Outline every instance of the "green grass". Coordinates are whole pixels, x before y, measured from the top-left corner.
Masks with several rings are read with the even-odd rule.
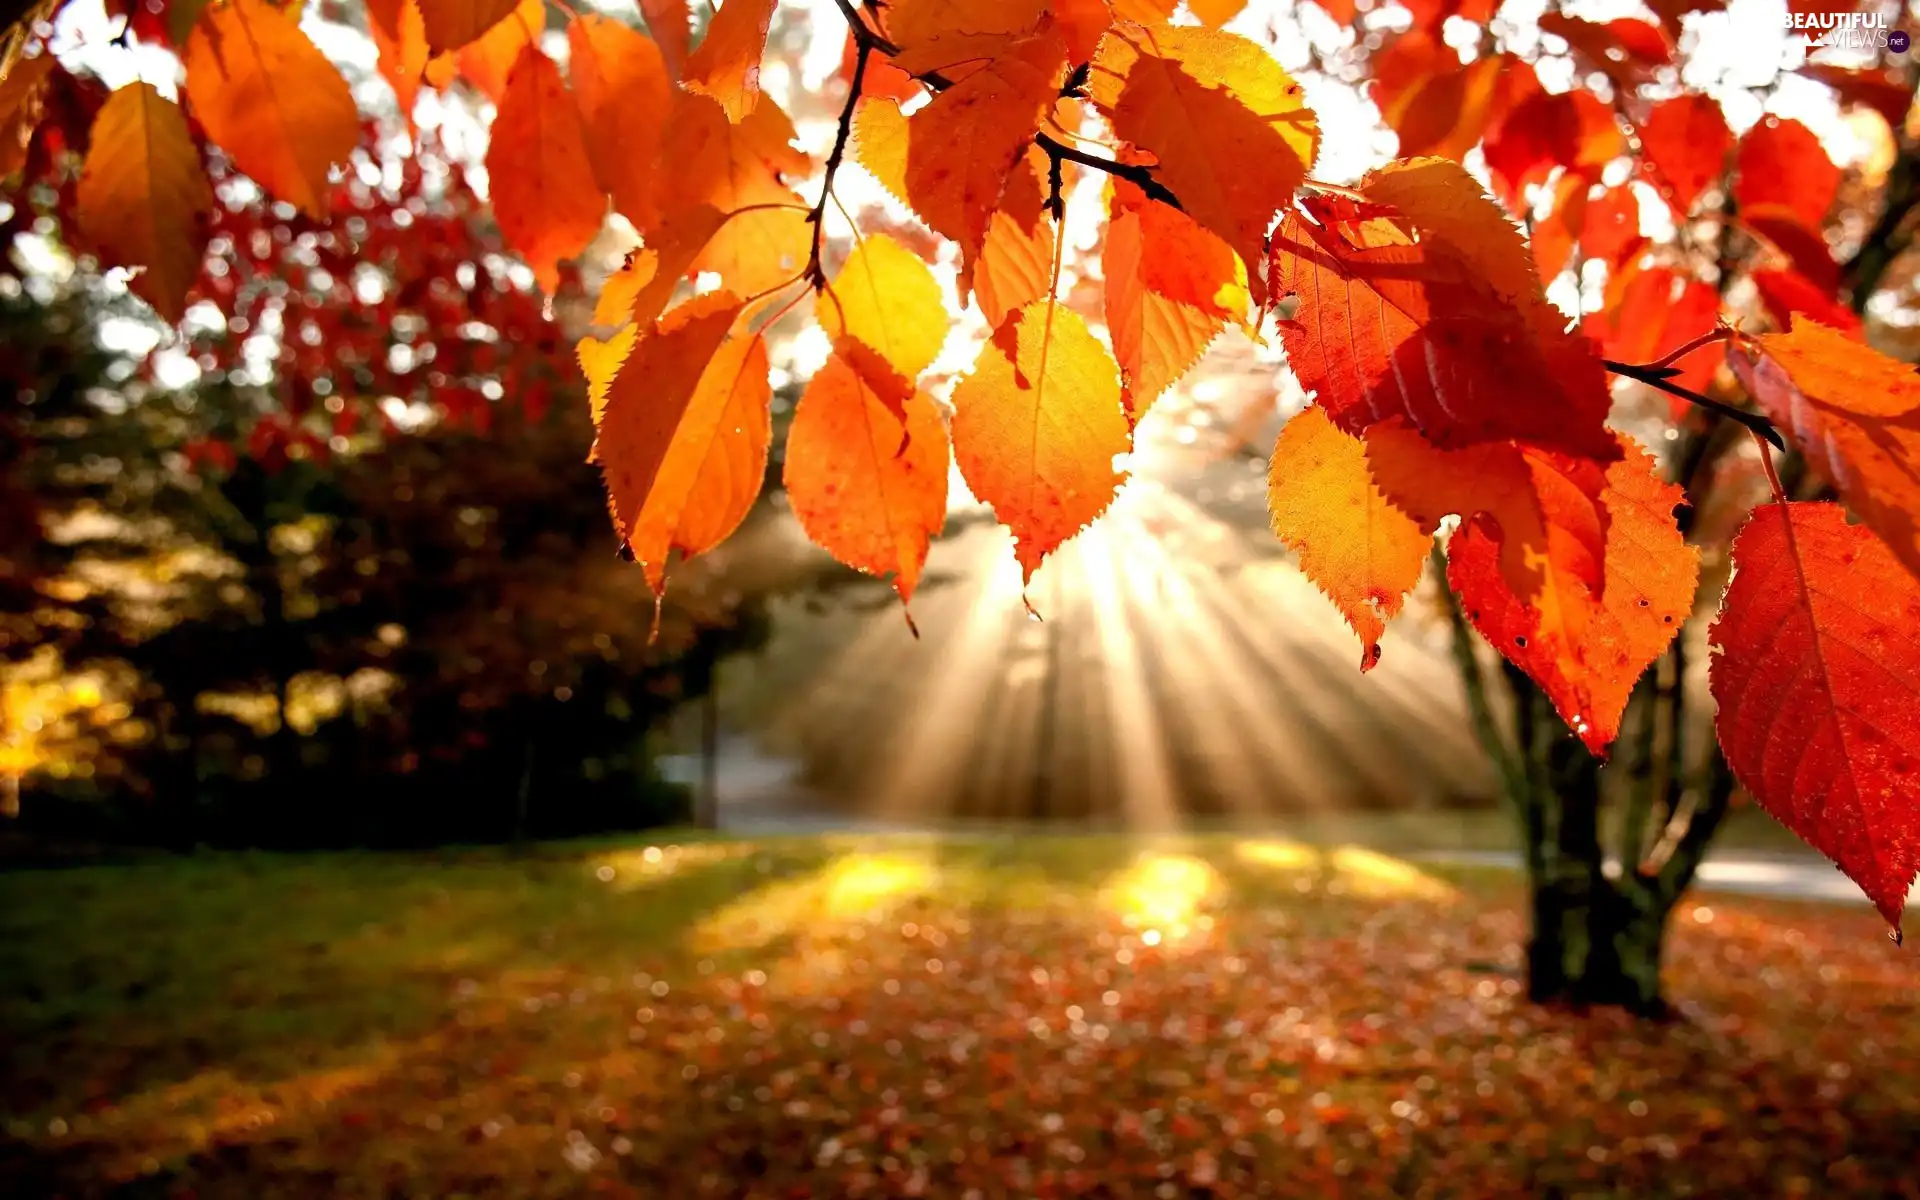
[[[1890,1064],[1920,1062],[1912,959],[1889,945],[1868,910],[1712,899],[1677,916],[1670,979],[1689,1019],[1667,1027],[1531,1010],[1516,994],[1521,924],[1511,875],[1423,869],[1375,850],[1213,834],[1190,837],[788,838],[587,844],[429,855],[216,855],[0,874],[0,1180],[5,1194],[382,1195],[966,1195],[1155,1195],[1171,1179],[1193,1196],[1293,1190],[1663,1194],[1804,1181],[1822,1195],[1903,1186],[1920,1120],[1920,1082]]]

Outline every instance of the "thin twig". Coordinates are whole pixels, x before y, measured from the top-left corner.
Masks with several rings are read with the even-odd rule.
[[[1773,424],[1764,417],[1737,408],[1670,382],[1671,377],[1679,372],[1671,367],[1628,364],[1603,359],[1602,364],[1610,373],[1629,378],[1735,421],[1783,451],[1787,449],[1785,442]]]
[[[813,226],[812,241],[808,263],[802,275],[817,290],[824,287],[825,279],[822,257],[824,238],[824,220],[827,207],[832,200],[834,179],[844,157],[852,126],[854,113],[861,94],[867,66],[874,49],[873,40],[856,33],[856,60],[845,104],[841,113],[835,139],[826,165],[820,198],[809,212],[808,220]],[[845,0],[841,0],[854,29],[863,30],[867,28],[846,6]]]

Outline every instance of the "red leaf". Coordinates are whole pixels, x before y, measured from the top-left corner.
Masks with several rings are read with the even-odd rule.
[[[1799,122],[1768,115],[1746,133],[1740,144],[1736,161],[1735,197],[1744,215],[1747,209],[1777,207],[1789,213],[1807,229],[1818,232],[1837,195],[1841,177],[1840,168],[1833,163],[1815,135]]]
[[[1920,626],[1920,584],[1865,527],[1849,525],[1838,504],[1767,504],[1756,511],[1733,544],[1734,575],[1709,638],[1716,655],[1710,675],[1719,739],[1735,776],[1769,812],[1853,878],[1897,930],[1920,860]]]
[[[1315,205],[1321,224],[1291,212],[1273,236],[1269,278],[1276,293],[1300,297],[1294,319],[1281,325],[1289,362],[1301,382],[1344,430],[1357,435],[1383,419],[1402,415],[1443,448],[1516,439],[1600,460],[1618,457],[1618,446],[1603,425],[1611,403],[1604,372],[1583,339],[1565,332],[1564,317],[1547,303],[1520,234],[1459,165],[1437,158],[1392,165],[1368,177],[1360,190],[1372,202],[1391,206],[1398,219],[1338,220],[1337,208]]]
[[[1671,192],[1670,200],[1682,213],[1689,212],[1701,193],[1724,174],[1727,156],[1734,142],[1719,104],[1707,96],[1689,94],[1658,104],[1638,129],[1650,176]]]

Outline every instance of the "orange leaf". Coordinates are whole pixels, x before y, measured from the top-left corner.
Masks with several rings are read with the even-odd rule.
[[[1333,206],[1313,203],[1321,224],[1291,212],[1273,236],[1269,277],[1277,295],[1299,296],[1294,319],[1280,326],[1289,363],[1301,382],[1344,430],[1357,435],[1387,417],[1402,415],[1443,448],[1513,439],[1605,461],[1618,455],[1617,444],[1603,426],[1611,404],[1605,373],[1584,340],[1565,331],[1563,317],[1547,302],[1520,234],[1459,165],[1439,158],[1388,165],[1363,181],[1361,193],[1399,216],[1340,221]]]
[[[676,549],[686,558],[712,549],[735,529],[759,497],[771,434],[769,367],[764,340],[756,335],[727,337],[742,310],[740,300],[726,293],[713,293],[688,302],[667,316],[656,335],[642,339],[612,383],[595,447],[606,477],[615,527],[642,566],[655,595],[663,593],[668,556]]]
[[[792,279],[807,262],[812,229],[800,200],[781,180],[766,158],[773,149],[765,132],[766,123],[785,121],[771,98],[763,97],[751,115],[737,125],[729,122],[716,102],[708,97],[680,94],[661,140],[661,162],[674,165],[656,179],[655,203],[665,218],[704,205],[731,216],[707,239],[691,268],[714,272],[744,294],[762,291]]]
[[[1217,28],[1236,17],[1246,6],[1247,0],[1187,0],[1189,10],[1204,25]]]
[[[894,575],[894,587],[904,603],[912,598],[932,538],[944,525],[949,473],[947,435],[933,403],[923,394],[911,394],[904,409],[879,395],[850,363],[835,354],[811,380],[796,409],[786,444],[784,480],[794,513],[809,538],[847,565],[879,576]]]
[[[381,74],[393,89],[400,112],[411,128],[413,110],[422,85],[422,80],[430,55],[425,39],[423,19],[416,0],[402,0],[393,7],[394,30],[390,31],[378,20],[369,21],[370,31],[378,53],[377,65]]]
[[[515,0],[419,0],[428,45],[431,53],[438,54],[463,47],[477,40],[515,10]]]
[[[615,207],[639,229],[649,229],[659,220],[653,197],[654,182],[662,170],[659,148],[664,125],[673,101],[673,89],[656,44],[622,22],[599,14],[585,13],[568,25],[571,81],[579,109],[587,153],[601,190],[610,193]]]
[[[688,58],[691,41],[691,26],[688,0],[639,0],[639,6],[646,22],[648,30],[659,47],[667,72],[675,79],[681,78]]]
[[[1757,509],[1733,544],[1734,574],[1709,637],[1715,651],[1710,674],[1718,737],[1734,775],[1770,813],[1852,877],[1897,930],[1920,860],[1920,648],[1920,587],[1867,528],[1849,525],[1838,504],[1766,504]]]
[[[1562,174],[1554,186],[1554,200],[1547,216],[1533,223],[1529,236],[1538,275],[1543,284],[1551,283],[1567,266],[1585,225],[1590,184],[1583,174],[1568,172]]]
[[[687,89],[711,96],[721,104],[730,120],[738,121],[755,107],[760,94],[759,81],[760,66],[777,0],[727,0],[709,23],[704,39],[686,62],[684,77]]]
[[[510,75],[526,46],[536,45],[545,25],[545,9],[542,0],[521,0],[518,6],[476,40],[449,55],[444,55],[429,64],[429,81],[440,87],[448,86],[456,72],[497,105],[503,100]],[[444,76],[436,79],[436,63]]]
[[[588,161],[579,114],[555,63],[529,44],[513,72],[490,135],[487,162],[494,213],[505,243],[528,261],[542,289],[551,294],[558,282],[557,263],[578,254],[600,229],[606,206]]]
[[[938,355],[951,326],[938,282],[924,261],[889,236],[873,233],[862,240],[815,304],[817,319],[852,367],[891,404],[896,415],[913,391],[913,384]],[[866,350],[861,353],[849,341]]]
[[[1266,288],[1257,271],[1272,218],[1305,179],[1317,150],[1320,130],[1296,83],[1261,45],[1235,35],[1201,28],[1119,24],[1101,44],[1086,91],[1105,113],[1119,136],[1157,159],[1156,178],[1177,196],[1188,215],[1230,245],[1247,265],[1255,300],[1265,302]]]
[[[978,257],[993,213],[1044,116],[1054,103],[1065,69],[1065,48],[1057,36],[1046,34],[1016,43],[1003,55],[942,92],[910,117],[904,117],[890,100],[863,104],[856,116],[857,153],[862,164],[913,209],[931,229],[959,245],[963,259],[963,289],[970,287],[970,264]]]
[[[1909,572],[1920,573],[1920,439],[1920,379],[1912,368],[1801,315],[1794,318],[1791,332],[1752,338],[1761,353],[1752,359],[1730,343],[1727,360],[1762,410],[1787,432],[1817,471],[1835,484],[1844,502],[1868,524]]]
[[[1735,197],[1744,215],[1746,209],[1776,207],[1788,213],[1808,230],[1819,231],[1837,195],[1842,170],[1832,162],[1813,133],[1798,122],[1768,115],[1745,134],[1736,157]]]
[[[972,291],[989,328],[997,328],[1011,312],[1048,295],[1052,284],[1051,263],[1057,228],[1045,205],[1041,182],[1046,160],[1037,147],[1029,147],[1025,157],[1009,177],[998,209],[992,214],[978,258],[973,265]]]
[[[177,323],[184,314],[186,294],[201,271],[213,196],[183,114],[150,85],[137,82],[113,91],[94,121],[86,163],[78,185],[80,231],[105,266],[142,268],[128,284],[169,323]]]
[[[899,48],[892,65],[911,73],[939,72],[958,80],[1008,51],[1012,43],[1036,33],[1048,11],[1046,0],[908,0],[885,8],[887,37]]]
[[[1535,472],[1534,457],[1512,442],[1486,443],[1455,450],[1439,448],[1398,417],[1373,426],[1364,437],[1371,475],[1384,496],[1431,534],[1449,514],[1468,522],[1482,513],[1500,529],[1499,569],[1510,591],[1526,605],[1545,608],[1557,604],[1552,595],[1573,583],[1595,592],[1603,582],[1600,567],[1605,545],[1604,516],[1599,499],[1604,480],[1601,469],[1587,460],[1560,458],[1555,461],[1585,465],[1578,470]]]
[[[630,324],[618,328],[610,338],[603,340],[590,336],[582,337],[576,344],[576,360],[589,384],[589,412],[596,430],[600,425],[612,383],[637,342],[640,327]],[[589,460],[597,462],[597,445]]]
[[[1590,504],[1592,463],[1534,452],[1525,454],[1545,525],[1545,586],[1533,601],[1524,601],[1512,589],[1500,561],[1506,534],[1502,524],[1475,516],[1450,539],[1448,578],[1472,624],[1507,658],[1539,684],[1561,716],[1594,754],[1603,754],[1614,739],[1637,678],[1665,649],[1691,613],[1698,581],[1699,551],[1686,543],[1673,514],[1684,498],[1681,489],[1661,480],[1655,460],[1629,441],[1624,457],[1607,468],[1597,513]],[[1595,518],[1605,525],[1601,563],[1587,564]],[[1591,582],[1597,565],[1599,586]]]
[[[1722,178],[1733,139],[1719,104],[1705,95],[1688,94],[1658,104],[1639,129],[1643,151],[1654,175],[1672,190],[1671,202],[1684,213],[1689,211],[1706,187]]]
[[[207,135],[229,155],[237,167],[273,195],[315,218],[324,217],[327,207],[326,187],[331,166],[348,158],[359,137],[359,115],[344,78],[290,18],[262,0],[232,0],[205,10],[191,35],[186,55],[186,93]]]
[[[1105,317],[1124,383],[1122,397],[1130,420],[1137,421],[1158,396],[1188,370],[1229,322],[1245,322],[1250,301],[1245,270],[1232,249],[1181,211],[1147,199],[1136,187],[1117,182],[1103,256]]]
[[[1290,419],[1279,436],[1271,460],[1268,497],[1273,532],[1299,555],[1299,567],[1334,603],[1364,643],[1359,666],[1364,673],[1378,663],[1384,624],[1400,611],[1406,595],[1417,584],[1432,539],[1413,519],[1387,501],[1374,482],[1363,443],[1335,427],[1322,410],[1311,406]]]
[[[953,454],[969,487],[1014,534],[1016,556],[1028,581],[1045,557],[1106,510],[1123,478],[1113,465],[1114,456],[1129,452],[1132,441],[1121,405],[1117,368],[1078,314],[1047,299],[1015,311],[982,349],[973,371],[954,389]]]

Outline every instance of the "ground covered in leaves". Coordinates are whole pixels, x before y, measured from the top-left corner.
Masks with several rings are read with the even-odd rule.
[[[1920,971],[1868,910],[1695,897],[1678,912],[1669,978],[1684,1019],[1662,1026],[1534,1009],[1520,996],[1518,890],[1510,876],[1431,873],[1374,851],[1272,840],[1036,838],[972,841],[798,839],[564,848],[530,855],[213,857],[0,874],[0,1191],[8,1195],[854,1197],[1369,1195],[1912,1195],[1920,1124]]]

